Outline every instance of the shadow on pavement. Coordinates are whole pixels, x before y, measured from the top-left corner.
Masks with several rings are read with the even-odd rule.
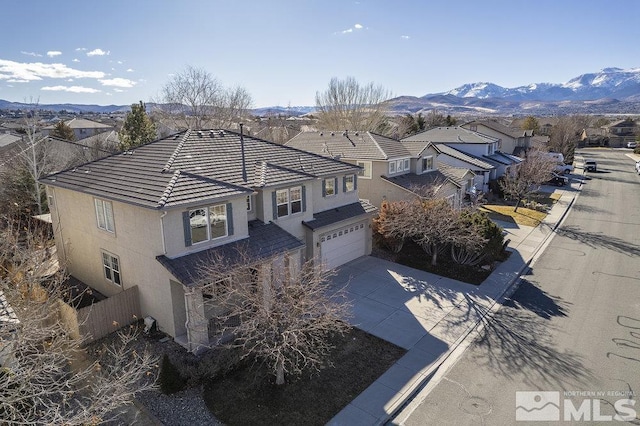
[[[480,351],[474,360],[481,366],[485,366],[508,377],[520,376],[525,383],[532,386],[539,386],[541,382],[547,383],[550,388],[560,388],[565,384],[565,379],[569,377],[575,380],[574,386],[587,385],[593,377],[592,373],[584,366],[581,356],[570,351],[561,351],[555,348],[549,330],[554,326],[548,321],[554,317],[567,317],[567,304],[560,299],[545,292],[531,282],[523,280],[519,289],[489,321],[483,320],[484,327],[477,342]]]
[[[640,246],[628,242],[622,239],[612,236],[600,233],[590,232],[581,230],[578,226],[565,226],[556,230],[557,235],[563,236],[582,243],[593,248],[605,248],[631,256],[640,256]]]

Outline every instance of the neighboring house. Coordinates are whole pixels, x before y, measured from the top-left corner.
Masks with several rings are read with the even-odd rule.
[[[439,154],[437,160],[439,164],[446,164],[450,166],[470,169],[475,175],[474,180],[474,184],[477,190],[486,193],[489,189],[489,181],[497,178],[496,173],[497,167],[493,164],[481,157],[466,153],[448,145],[439,143],[436,147]]]
[[[66,125],[73,129],[76,141],[107,131],[113,131],[115,127],[83,118],[74,118],[65,122]],[[53,124],[42,128],[42,134],[47,137],[55,128],[56,124]]]
[[[635,121],[630,119],[626,119],[624,120],[620,120],[601,127],[603,128],[605,136],[609,138],[609,146],[614,147],[625,147],[628,142],[632,142],[636,140],[636,136],[639,134],[640,130]]]
[[[137,285],[143,314],[154,318],[161,329],[190,351],[197,351],[218,341],[216,318],[215,292],[203,292],[203,285],[210,284],[203,268],[220,253],[231,262],[241,262],[240,250],[255,259],[255,280],[271,279],[271,268],[298,267],[303,259],[314,259],[331,268],[371,252],[371,217],[376,208],[358,199],[358,166],[229,131],[186,131],[41,179],[47,188],[56,243],[61,262],[67,265],[70,274],[106,296],[110,296]]]
[[[435,148],[446,154],[442,159],[444,163],[454,166],[463,166],[465,162],[474,171],[472,158],[481,160],[484,164],[482,164],[483,183],[483,191],[486,191],[485,182],[487,171],[489,179],[496,179],[504,175],[513,166],[517,166],[523,159],[499,151],[499,139],[457,126],[441,127],[431,129],[403,139],[403,143],[413,142],[434,143]],[[440,149],[442,144],[468,155],[470,158],[465,158],[446,148]],[[452,157],[464,163],[451,160]],[[488,168],[487,165],[492,165],[493,169]],[[475,167],[480,166],[477,162]]]
[[[487,119],[489,120],[478,120],[466,123],[461,126],[466,129],[498,139],[498,145],[497,150],[507,154],[513,154],[518,155],[525,151],[531,147],[531,139],[533,135],[533,130],[524,130],[517,128],[513,128],[500,123],[495,120]]]
[[[605,129],[601,128],[596,128],[591,127],[583,129],[580,135],[580,141],[583,146],[609,146],[610,140],[609,136],[606,135]]]
[[[415,196],[423,188],[436,187],[438,197],[449,199],[454,206],[459,206],[464,194],[466,180],[458,181],[454,179],[455,174],[448,176],[439,171],[435,160],[437,155],[436,150],[428,144],[420,143],[408,146],[395,139],[370,132],[344,131],[340,132],[318,132],[304,131],[289,140],[285,145],[328,157],[335,158],[361,167],[358,182],[358,191],[361,198],[378,207],[384,200],[395,201]]]

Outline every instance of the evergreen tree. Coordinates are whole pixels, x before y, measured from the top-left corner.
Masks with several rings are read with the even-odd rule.
[[[123,126],[119,133],[120,144],[119,148],[122,150],[128,150],[152,141],[156,138],[156,129],[154,124],[146,112],[145,106],[141,100],[138,104],[132,104],[131,108],[131,112],[127,113]]]
[[[61,119],[55,126],[53,130],[50,134],[50,136],[69,141],[75,140],[75,134],[72,128],[63,121]]]

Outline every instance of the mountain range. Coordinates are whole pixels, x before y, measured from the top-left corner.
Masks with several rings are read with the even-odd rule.
[[[597,72],[584,74],[574,78],[565,83],[535,83],[513,88],[507,88],[488,82],[469,83],[448,91],[420,96],[400,96],[389,100],[390,111],[395,114],[418,113],[426,113],[434,109],[446,114],[465,115],[517,115],[582,114],[637,114],[640,110],[640,68],[623,69],[617,68],[606,68]],[[43,109],[58,112],[65,110],[74,113],[117,113],[129,111],[130,105],[111,105],[54,104],[39,106]],[[315,111],[314,106],[300,106],[290,107],[272,106],[251,110],[256,115],[272,115],[276,114],[301,115]],[[0,100],[0,110],[17,110],[30,108],[29,104]]]

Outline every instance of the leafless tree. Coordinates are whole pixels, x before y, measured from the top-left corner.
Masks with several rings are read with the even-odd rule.
[[[117,417],[121,408],[130,403],[134,393],[153,387],[157,360],[148,353],[136,351],[130,345],[137,335],[129,330],[120,333],[120,344],[106,347],[108,354],[102,363],[93,362],[86,358],[82,339],[72,339],[58,319],[59,305],[63,292],[64,272],[44,273],[51,264],[46,244],[32,234],[25,234],[21,226],[2,228],[0,242],[0,423],[7,425],[74,425],[97,424]]]
[[[156,102],[160,105],[154,113],[160,115],[160,120],[170,123],[177,129],[185,128],[200,129],[204,126],[227,128],[233,123],[246,115],[252,103],[251,95],[242,87],[226,88],[206,70],[188,65],[183,71],[173,76],[162,89],[160,97]]]
[[[540,189],[540,185],[550,179],[554,170],[557,165],[555,159],[543,151],[536,149],[530,149],[527,153],[524,161],[508,172],[500,179],[500,187],[506,195],[516,200],[514,211],[518,209],[522,200],[527,196],[535,193]]]
[[[335,77],[330,80],[328,88],[322,92],[316,92],[316,106],[319,118],[319,128],[327,130],[348,130],[377,131],[384,122],[387,109],[386,102],[393,95],[381,86],[377,86],[372,82],[363,86],[353,77],[348,77],[342,80]]]
[[[318,371],[331,347],[329,339],[333,333],[344,333],[349,327],[344,321],[349,313],[349,305],[344,296],[343,290],[332,290],[328,287],[330,272],[310,260],[301,265],[295,259],[284,256],[270,266],[257,262],[241,249],[237,254],[242,260],[231,264],[230,259],[219,256],[202,266],[210,282],[202,290],[213,298],[209,300],[216,314],[214,318],[219,336],[234,336],[233,340],[227,343],[228,347],[240,349],[245,359],[253,359],[266,365],[276,378],[276,384],[285,384],[285,374],[297,375],[308,369]]]
[[[590,125],[588,118],[581,116],[562,116],[558,118],[556,125],[552,126],[549,143],[549,151],[562,153],[566,162],[569,163],[573,161],[575,148],[579,139],[580,132]]]

